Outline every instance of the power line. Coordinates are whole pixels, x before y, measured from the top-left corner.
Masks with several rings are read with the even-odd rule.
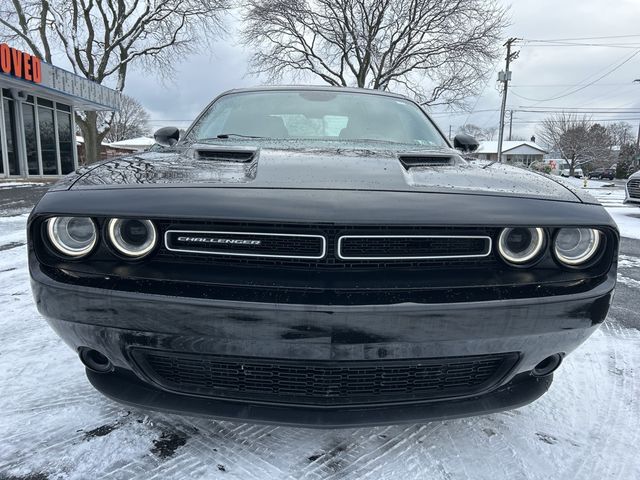
[[[555,106],[546,106],[540,107],[533,105],[522,105],[512,108],[519,111],[527,111],[527,110],[544,112],[549,111],[563,111],[572,110],[590,112],[596,113],[605,111],[609,111],[613,113],[631,113],[635,111],[640,111],[640,107],[589,107]]]
[[[610,39],[625,38],[629,38],[640,37],[640,34],[631,34],[629,35],[602,36],[588,37],[562,38],[558,39],[523,39],[524,41],[533,42],[538,42],[559,41],[572,41],[589,40]]]
[[[552,47],[601,47],[610,48],[631,49],[635,49],[640,47],[640,43],[635,42],[633,43],[620,43],[616,44],[594,43],[580,43],[558,42],[552,43],[544,43],[540,44],[532,45],[528,43],[523,46],[529,48]]]
[[[492,79],[498,65],[499,61],[495,61],[494,65],[490,74],[489,74],[480,94],[478,96],[474,105],[471,110],[468,114],[463,124],[463,128],[466,125],[471,115],[476,112],[476,108],[490,81]]]
[[[640,48],[633,53],[629,56],[628,56],[621,62],[614,67],[592,81],[587,84],[566,93],[561,94],[556,96],[545,99],[535,99],[523,96],[518,94],[514,92],[514,96],[515,95],[523,99],[540,103],[559,99],[573,94],[585,89],[590,86],[609,75],[620,68],[631,60],[640,53]]]
[[[597,119],[590,119],[591,122],[601,123],[610,122],[633,121],[637,121],[640,120],[640,117],[630,117],[628,118],[619,118]],[[512,123],[517,124],[535,124],[539,123],[539,120],[519,120]]]
[[[475,114],[475,113],[494,112],[501,110],[499,109],[480,109],[478,110],[474,110],[470,112],[460,112],[456,113],[452,112],[434,112],[430,113],[430,116],[459,116]]]
[[[592,108],[572,107],[539,107],[522,105],[517,107],[513,106],[507,106],[507,110],[512,110],[516,112],[543,113],[560,113],[564,112],[571,113],[606,113],[617,114],[640,113],[640,108],[627,107],[596,107]],[[452,113],[446,112],[437,112],[433,113],[430,113],[430,116],[456,116],[467,115],[467,112]],[[472,112],[473,113],[497,112],[501,109],[483,109]]]
[[[511,87],[516,88],[543,88],[550,87],[548,88],[561,87],[570,87],[581,86],[581,82],[576,84],[511,84]],[[631,85],[631,82],[626,82],[622,83],[600,83],[596,86],[620,86]]]

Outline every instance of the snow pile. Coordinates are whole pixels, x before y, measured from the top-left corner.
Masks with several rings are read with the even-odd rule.
[[[0,181],[0,189],[5,189],[17,187],[39,186],[43,185],[47,185],[47,183],[43,182],[29,182],[9,181],[5,181],[7,182]]]
[[[625,197],[625,191],[623,185],[606,181],[592,180],[587,180],[587,187],[583,187],[583,179],[568,178],[562,180],[570,185],[575,189],[588,192],[604,206],[617,224],[620,231],[621,236],[629,238],[640,239],[640,208],[629,204],[623,204]]]

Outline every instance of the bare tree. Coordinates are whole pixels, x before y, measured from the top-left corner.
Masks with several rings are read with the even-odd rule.
[[[462,133],[470,135],[476,139],[476,140],[491,141],[495,140],[497,132],[497,128],[493,127],[483,128],[474,124],[465,124],[458,129],[458,133]]]
[[[69,63],[75,73],[100,84],[109,84],[119,91],[123,90],[130,67],[137,64],[146,69],[153,69],[163,75],[170,75],[176,59],[190,53],[199,46],[222,32],[221,18],[224,11],[229,8],[230,0],[167,0],[163,1],[117,0],[0,0],[0,40],[22,44],[43,60],[53,64],[54,53],[61,52]],[[109,130],[110,116],[99,119],[96,111],[76,113],[76,120],[85,140],[88,163],[96,160],[98,147]]]
[[[249,71],[254,74],[265,74],[271,81],[280,79],[288,73],[296,77],[311,75],[331,85],[403,90],[413,95],[424,104],[460,104],[467,97],[477,92],[479,81],[484,78],[498,53],[499,40],[506,23],[506,10],[495,0],[247,0],[243,41],[253,52]]]
[[[633,126],[627,122],[621,121],[609,124],[607,127],[610,136],[611,136],[613,145],[621,146],[634,141],[634,136],[632,132]]]
[[[569,174],[573,176],[576,168],[593,161],[610,157],[612,141],[611,137],[605,128],[599,124],[593,124],[587,116],[578,116],[574,114],[561,113],[549,117],[542,121],[538,130],[538,134],[542,141],[551,148],[559,151],[563,159],[568,161],[570,168]]]
[[[149,114],[137,100],[127,95],[123,95],[120,109],[110,119],[110,127],[105,135],[104,140],[109,143],[143,136],[149,134]],[[107,114],[100,112],[99,118]]]

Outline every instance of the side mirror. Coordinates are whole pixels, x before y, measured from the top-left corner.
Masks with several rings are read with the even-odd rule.
[[[454,148],[455,148],[464,152],[473,152],[477,150],[479,146],[478,141],[473,137],[469,135],[465,134],[457,134],[454,138]]]
[[[166,147],[170,147],[175,145],[178,141],[180,136],[180,132],[178,128],[174,127],[164,127],[157,130],[154,134],[154,140],[159,144]]]

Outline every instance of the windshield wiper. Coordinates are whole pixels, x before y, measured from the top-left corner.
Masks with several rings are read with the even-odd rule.
[[[218,139],[226,139],[232,137],[248,138],[257,139],[266,138],[266,137],[247,135],[240,134],[234,133],[221,133],[223,134],[219,134],[215,137]],[[204,138],[206,139],[201,139],[204,140],[213,140],[213,138]]]
[[[344,138],[340,140],[354,142],[361,142],[365,143],[370,142],[381,143],[402,144],[406,144],[403,142],[399,142],[391,140],[382,139],[364,138]]]

